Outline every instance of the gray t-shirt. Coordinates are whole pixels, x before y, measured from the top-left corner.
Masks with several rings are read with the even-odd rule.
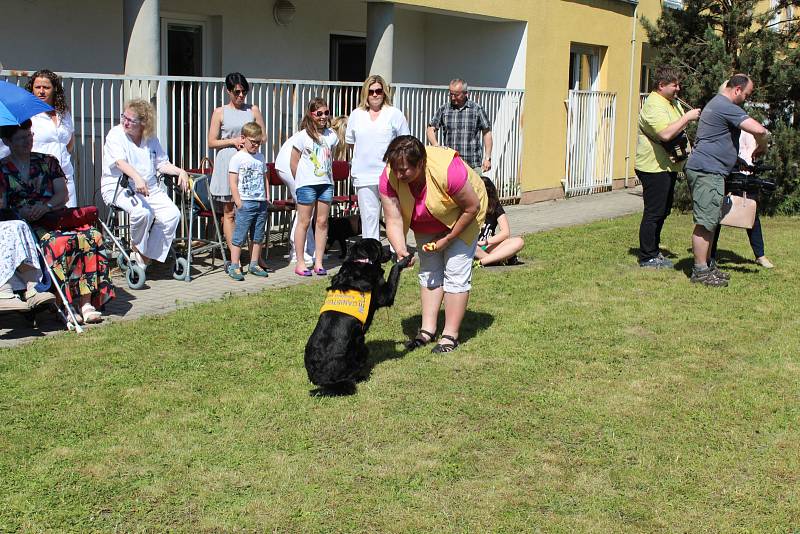
[[[743,109],[729,100],[726,96],[718,94],[707,103],[700,116],[695,144],[686,164],[686,169],[717,174],[728,175],[734,169],[737,159],[741,123],[749,117]]]

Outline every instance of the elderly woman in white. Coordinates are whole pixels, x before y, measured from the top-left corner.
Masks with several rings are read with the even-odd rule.
[[[188,185],[188,175],[184,170],[170,163],[164,150],[154,134],[155,118],[154,110],[149,102],[139,99],[129,100],[125,105],[120,124],[109,131],[103,148],[103,174],[101,180],[101,193],[106,204],[119,206],[130,215],[132,259],[144,267],[152,260],[163,262],[167,257],[181,217],[179,210],[170,197],[159,187],[157,173],[178,175],[178,186],[185,191]],[[128,188],[117,188],[118,181],[124,173],[129,179]]]

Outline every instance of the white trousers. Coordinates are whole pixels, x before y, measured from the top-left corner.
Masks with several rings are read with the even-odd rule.
[[[380,239],[380,227],[381,205],[378,185],[370,185],[357,187],[358,205],[360,214],[362,229],[362,238],[367,238]]]
[[[78,206],[77,197],[74,179],[72,176],[66,176],[66,187],[68,194],[68,198],[65,206],[69,208],[74,208]]]
[[[292,198],[296,201],[296,182],[290,173],[285,172],[278,170],[278,174],[280,178],[286,186]],[[313,224],[309,224],[309,226],[306,237],[305,253],[312,258],[315,254],[315,241],[313,229]],[[291,230],[289,234],[289,253],[290,257],[294,257],[295,246],[294,245],[294,236],[297,225],[296,211],[293,217],[293,222]]]
[[[180,211],[169,196],[156,185],[148,184],[150,194],[146,197],[138,193],[134,194],[128,189],[120,189],[116,199],[113,198],[117,182],[105,181],[101,185],[101,192],[104,202],[108,205],[113,203],[129,214],[131,242],[144,256],[162,262],[166,259],[175,236],[181,217]]]

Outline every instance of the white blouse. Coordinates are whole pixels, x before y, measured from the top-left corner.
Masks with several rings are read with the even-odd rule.
[[[57,159],[68,181],[72,181],[74,173],[71,157],[67,147],[74,134],[74,122],[70,113],[66,112],[62,115],[57,115],[57,125],[45,111],[32,117],[33,151],[52,155]]]
[[[378,185],[380,176],[385,167],[383,156],[388,146],[397,136],[410,134],[408,122],[402,112],[393,106],[383,105],[375,121],[371,120],[369,111],[362,108],[354,109],[349,117],[345,139],[346,143],[354,145],[351,173],[355,187],[371,186]]]
[[[158,185],[157,172],[160,166],[168,162],[168,158],[158,139],[154,137],[145,139],[138,145],[129,139],[121,125],[117,125],[108,132],[103,149],[103,156],[102,165],[103,169],[102,180],[108,184],[115,183],[123,173],[116,165],[116,161],[123,160],[133,167],[145,181],[150,188]]]

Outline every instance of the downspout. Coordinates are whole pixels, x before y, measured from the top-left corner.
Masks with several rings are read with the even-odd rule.
[[[632,128],[632,113],[631,109],[634,102],[634,64],[636,48],[636,43],[637,17],[639,4],[635,3],[632,22],[632,31],[630,43],[630,63],[629,86],[629,97],[626,142],[625,171],[624,182],[625,188],[629,187],[628,183],[630,174],[631,144],[630,136]]]

